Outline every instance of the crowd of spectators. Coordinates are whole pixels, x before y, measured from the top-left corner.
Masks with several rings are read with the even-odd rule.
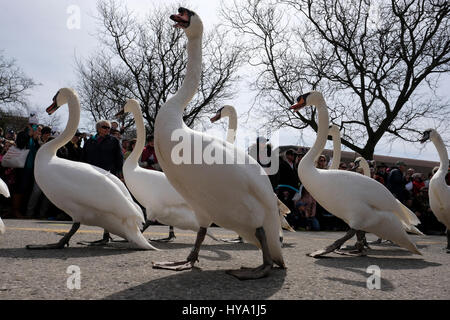
[[[11,197],[7,199],[0,195],[0,217],[5,218],[28,219],[71,220],[69,216],[54,206],[45,196],[34,179],[34,162],[38,149],[44,144],[55,138],[59,134],[50,127],[39,124],[35,115],[29,117],[28,123],[24,129],[17,133],[10,129],[5,133],[0,127],[0,177],[7,185],[10,191]],[[124,160],[131,152],[135,146],[136,140],[122,139],[122,132],[119,128],[119,124],[115,121],[101,120],[96,123],[96,134],[92,135],[78,131],[66,145],[57,150],[57,157],[88,163],[99,167],[112,173],[123,181],[122,168]],[[2,159],[11,146],[29,150],[24,168],[9,168],[1,165]],[[153,139],[149,137],[149,141],[142,155],[142,166],[153,170],[160,170],[153,144]]]

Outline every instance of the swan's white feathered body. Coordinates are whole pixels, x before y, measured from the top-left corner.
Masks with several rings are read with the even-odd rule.
[[[191,19],[190,25],[185,31],[188,38],[188,59],[187,72],[182,86],[174,97],[166,102],[158,113],[155,124],[155,146],[158,159],[169,181],[194,210],[201,227],[207,228],[212,222],[236,232],[249,242],[260,246],[255,234],[255,230],[260,227],[264,228],[270,253],[274,262],[280,265],[284,266],[278,234],[280,227],[277,205],[269,180],[257,162],[243,151],[231,144],[215,137],[195,131],[186,126],[182,118],[184,110],[196,91],[199,83],[202,65],[201,61],[202,37],[203,28],[200,18],[195,14]],[[207,163],[202,155],[210,153],[217,154],[219,158],[232,160],[233,164]],[[183,142],[191,145],[184,147],[182,154],[187,161],[178,161],[177,157],[182,155],[177,151]],[[236,157],[242,160],[237,164]]]
[[[415,245],[408,237],[401,221],[398,217],[414,225],[419,223],[417,217],[411,215],[403,209],[392,195],[389,190],[373,179],[357,173],[343,170],[322,170],[315,168],[313,161],[318,154],[323,150],[328,132],[328,111],[321,94],[317,92],[312,92],[299,98],[299,106],[314,105],[318,109],[319,119],[319,125],[318,136],[314,145],[300,162],[298,172],[301,181],[314,198],[327,210],[343,220],[353,229],[374,233],[383,239],[387,239],[415,253],[420,254]]]
[[[438,132],[433,129],[429,129],[429,138],[435,146],[439,154],[440,160],[440,166],[439,168],[430,181],[429,186],[429,193],[430,207],[438,220],[442,223],[450,230],[450,187],[446,184],[445,177],[448,171],[449,162],[448,153],[441,137]]]
[[[69,118],[66,128],[63,133],[53,140],[47,143],[40,148],[36,156],[34,174],[37,183],[49,200],[62,210],[72,217],[73,221],[86,225],[102,227],[112,233],[124,238],[143,249],[154,249],[142,235],[140,229],[144,222],[143,212],[134,201],[123,183],[114,175],[98,167],[86,163],[70,161],[56,156],[56,150],[69,141],[75,133],[79,122],[80,112],[78,97],[73,90],[65,88],[60,90],[56,97],[57,107],[67,102],[69,107]]]
[[[123,167],[123,173],[125,181],[132,194],[147,210],[148,219],[155,219],[164,224],[197,232],[200,226],[193,211],[183,198],[172,186],[163,172],[141,168],[137,163],[145,144],[145,128],[142,115],[139,104],[136,100],[129,100],[124,108],[124,112],[130,112],[134,115],[137,131],[137,140],[134,150],[126,160]]]

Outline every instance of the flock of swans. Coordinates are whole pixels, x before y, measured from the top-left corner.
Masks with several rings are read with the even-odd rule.
[[[228,141],[188,128],[183,121],[183,112],[197,90],[202,69],[202,44],[203,24],[196,13],[181,7],[179,13],[170,17],[186,33],[188,56],[187,71],[183,84],[176,94],[165,103],[158,113],[155,123],[155,149],[163,172],[139,168],[138,159],[145,144],[145,128],[140,106],[136,100],[128,100],[122,112],[133,113],[137,131],[136,147],[124,163],[123,173],[126,186],[117,177],[102,169],[88,164],[57,158],[56,151],[73,137],[79,124],[80,106],[77,95],[72,89],[64,88],[59,90],[47,111],[50,115],[63,105],[68,104],[69,116],[65,130],[58,137],[42,146],[37,153],[35,167],[36,181],[47,197],[59,208],[71,216],[74,222],[71,229],[58,243],[43,245],[27,245],[28,249],[41,249],[64,248],[81,224],[100,227],[127,240],[138,248],[158,250],[143,237],[144,214],[131,195],[145,208],[149,217],[168,225],[197,232],[195,245],[186,259],[176,262],[152,262],[154,268],[184,270],[192,268],[198,259],[201,244],[208,233],[207,228],[213,223],[234,231],[242,238],[261,249],[263,263],[260,267],[226,271],[239,279],[254,279],[267,276],[275,264],[285,269],[280,238],[286,208],[274,195],[268,176],[258,162],[234,144],[237,122],[235,111],[229,106],[223,107],[211,121],[229,116]],[[340,144],[339,129],[331,127],[330,132],[334,138],[334,154],[332,167],[328,170],[315,168],[314,161],[321,153],[327,140],[329,120],[326,103],[321,93],[314,91],[300,96],[292,109],[297,110],[309,106],[317,107],[319,127],[315,143],[299,163],[298,174],[303,184],[315,199],[327,210],[343,220],[350,226],[351,232],[331,246],[309,255],[319,256],[336,249],[356,233],[360,249],[364,242],[364,233],[369,232],[388,240],[416,254],[421,254],[405,231],[415,231],[419,221],[416,216],[392,196],[384,186],[367,176],[348,171],[336,170],[340,160]],[[430,139],[438,150],[441,163],[438,171],[430,181],[430,205],[437,218],[450,229],[450,188],[444,183],[448,165],[448,155],[441,137],[434,129],[424,132],[423,141]],[[214,150],[246,161],[231,165],[174,163],[171,154],[176,142],[171,139],[174,130],[179,130],[192,141],[202,141],[202,148],[214,146]],[[9,196],[7,185],[0,179],[0,193]],[[0,234],[6,230],[0,218]],[[359,163],[364,167],[365,159],[359,159]]]

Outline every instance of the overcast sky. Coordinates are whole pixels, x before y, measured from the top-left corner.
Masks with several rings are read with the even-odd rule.
[[[37,82],[42,84],[31,91],[29,99],[33,108],[42,112],[51,103],[51,99],[60,87],[73,87],[76,81],[75,66],[75,57],[87,57],[98,48],[95,36],[97,27],[94,17],[96,13],[96,0],[38,0],[34,1],[16,0],[14,1],[2,1],[0,13],[0,37],[1,41],[0,48],[6,57],[16,59],[17,63],[25,73]],[[430,142],[423,150],[419,150],[416,145],[410,143],[398,142],[394,144],[383,142],[376,149],[376,154],[395,156],[438,161],[438,154]],[[247,144],[248,137],[254,137],[256,134],[249,124],[246,124],[244,115],[252,101],[253,95],[246,90],[239,92],[234,100],[225,102],[237,107],[240,122],[237,134],[237,143],[242,146]],[[191,0],[190,4],[192,9],[198,13],[204,24],[205,30],[212,28],[219,22],[218,10],[222,1],[218,0]],[[275,146],[301,143],[308,146],[313,145],[316,135],[308,130],[300,141],[298,131],[291,129],[283,129],[275,137],[279,141],[273,141]],[[181,1],[165,0],[125,0],[127,8],[139,13],[147,13],[151,7],[160,3],[172,3],[177,4]],[[450,99],[450,77],[446,77],[446,81],[441,85],[440,92]],[[61,109],[62,120],[67,119],[67,109]],[[79,25],[72,19],[79,11],[80,15]],[[223,129],[219,128],[214,130],[214,134],[224,135]],[[328,141],[327,148],[333,148]]]

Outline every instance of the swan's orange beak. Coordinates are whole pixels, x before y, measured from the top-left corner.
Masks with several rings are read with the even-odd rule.
[[[210,119],[211,123],[213,123],[219,120],[221,117],[220,113],[217,113],[215,116]]]
[[[58,106],[55,100],[52,105],[49,106],[46,110],[46,111],[48,114],[49,115],[53,114],[58,108]]]
[[[297,104],[292,105],[290,108],[291,109],[293,109],[295,111],[301,108],[305,107],[306,103],[306,101],[303,96],[300,96],[298,101]]]
[[[189,10],[181,7],[178,10],[179,14],[174,14],[170,16],[170,19],[176,22],[177,23],[173,26],[175,27],[180,28],[186,29],[185,28],[189,27],[190,23],[190,17]]]

